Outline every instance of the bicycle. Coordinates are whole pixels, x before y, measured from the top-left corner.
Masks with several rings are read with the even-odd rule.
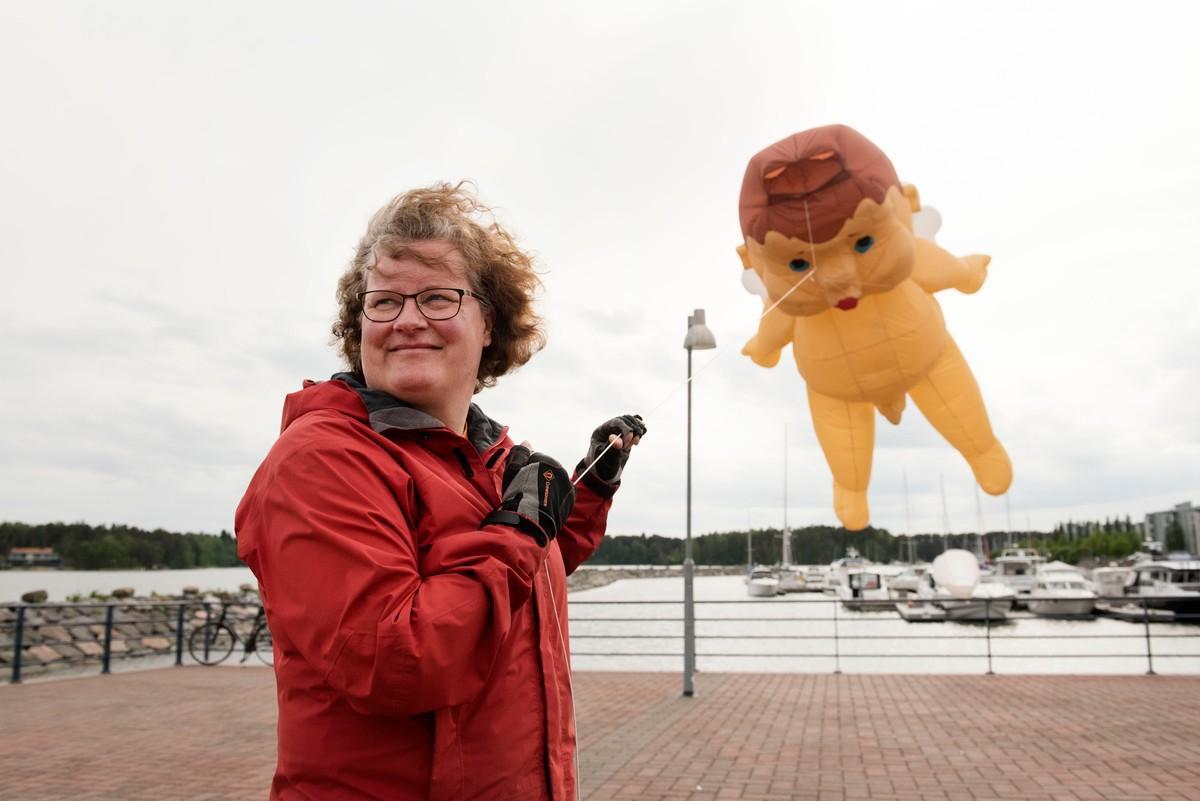
[[[244,663],[254,652],[265,665],[273,666],[273,641],[266,621],[264,608],[260,606],[252,628],[247,638],[243,641],[234,628],[225,622],[228,606],[222,605],[221,613],[216,620],[211,620],[195,628],[188,637],[188,649],[191,656],[199,663],[205,665],[216,665],[228,658],[233,651],[236,642],[242,642],[244,650],[240,663]]]

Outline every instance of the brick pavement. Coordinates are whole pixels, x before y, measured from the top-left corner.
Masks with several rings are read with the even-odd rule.
[[[591,801],[785,801],[1200,801],[1200,677],[703,674],[697,677],[697,698],[681,699],[678,674],[586,673],[575,675],[584,799]],[[56,801],[265,799],[274,760],[274,703],[272,675],[266,670],[187,667],[0,687],[0,797],[6,801]]]

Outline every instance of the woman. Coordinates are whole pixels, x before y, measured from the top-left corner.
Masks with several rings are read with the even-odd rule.
[[[278,757],[272,799],[509,799],[574,799],[576,783],[565,578],[597,548],[625,461],[645,430],[637,416],[618,417],[595,429],[577,488],[557,461],[513,443],[506,430],[470,402],[473,394],[528,360],[544,343],[531,298],[538,282],[529,259],[499,225],[478,222],[485,208],[459,186],[439,185],[402,194],[374,215],[338,288],[339,316],[333,330],[350,370],[286,397],[282,434],[255,475],[236,513],[239,554],[257,576],[277,652]]]

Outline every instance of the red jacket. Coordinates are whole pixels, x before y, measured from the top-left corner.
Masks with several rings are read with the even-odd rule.
[[[507,526],[479,527],[479,522],[499,504],[504,461],[512,443],[506,431],[473,406],[468,421],[468,439],[382,393],[335,380],[312,385],[286,398],[282,434],[256,473],[235,515],[239,555],[257,576],[275,644],[278,705],[278,761],[271,799],[329,799],[563,801],[575,798],[574,730],[568,645],[566,576],[592,553],[602,538],[612,492],[580,482],[573,514],[548,549]]]

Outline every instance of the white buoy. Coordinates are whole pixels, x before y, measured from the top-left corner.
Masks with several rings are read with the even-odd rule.
[[[936,583],[958,599],[970,599],[980,579],[980,570],[977,557],[970,552],[962,549],[948,549],[934,559],[932,566],[933,577]]]

